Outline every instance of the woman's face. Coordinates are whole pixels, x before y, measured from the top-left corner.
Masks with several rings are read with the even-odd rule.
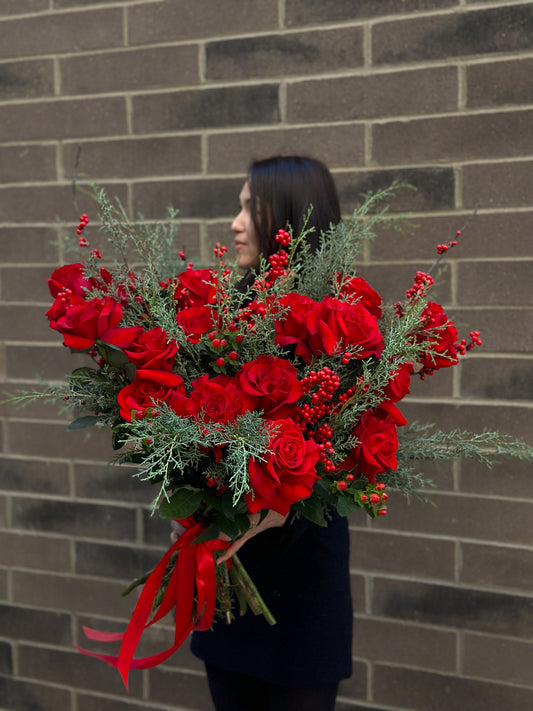
[[[237,261],[239,268],[245,270],[254,269],[259,266],[259,255],[260,257],[259,243],[254,231],[251,209],[251,196],[249,184],[245,182],[239,196],[241,210],[233,221],[231,227],[235,235],[235,247],[237,255]]]

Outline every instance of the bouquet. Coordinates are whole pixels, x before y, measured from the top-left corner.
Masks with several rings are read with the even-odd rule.
[[[112,205],[102,191],[98,195],[102,230],[108,238],[109,256],[91,248],[83,233],[89,219],[82,215],[78,229],[79,243],[87,258],[55,269],[48,283],[54,301],[47,314],[51,327],[61,334],[65,347],[87,353],[92,363],[70,373],[67,386],[52,393],[81,412],[69,429],[98,425],[109,428],[119,461],[137,464],[137,477],[158,487],[152,508],[162,517],[179,521],[184,531],[153,571],[142,578],[143,588],[126,633],[112,634],[84,629],[89,639],[122,642],[119,656],[92,654],[117,666],[127,686],[129,668],[145,668],[162,662],[176,650],[192,629],[209,629],[218,611],[230,621],[237,602],[241,613],[249,606],[273,621],[237,556],[217,566],[217,556],[250,528],[250,515],[272,511],[326,525],[333,509],[344,517],[360,507],[373,517],[387,514],[387,487],[415,493],[425,481],[413,468],[412,460],[469,456],[485,461],[496,452],[532,459],[532,449],[494,433],[440,432],[426,425],[408,424],[397,405],[409,392],[411,378],[454,366],[465,353],[481,343],[478,331],[463,340],[439,303],[430,299],[432,274],[418,271],[402,302],[388,305],[354,269],[359,248],[389,216],[379,203],[390,195],[393,188],[368,196],[349,221],[330,227],[312,253],[306,241],[306,231],[281,230],[275,237],[280,249],[245,280],[226,260],[226,248],[218,244],[214,251],[216,266],[196,269],[174,246],[174,213],[166,226],[130,222],[122,207]],[[175,642],[160,654],[140,659],[133,657],[143,630],[175,610]],[[457,242],[438,245],[439,258]]]

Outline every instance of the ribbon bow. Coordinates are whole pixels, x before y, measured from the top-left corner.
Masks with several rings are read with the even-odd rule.
[[[192,516],[178,521],[187,529],[163,556],[144,584],[126,631],[121,633],[107,633],[83,626],[83,630],[87,638],[101,642],[122,641],[118,655],[107,655],[92,652],[76,646],[81,653],[103,660],[117,668],[127,689],[129,670],[150,668],[163,662],[177,650],[193,629],[204,631],[212,626],[216,602],[216,573],[214,552],[228,547],[230,542],[214,539],[206,542],[194,543],[195,539],[205,530],[206,525],[195,521]],[[168,649],[148,657],[134,658],[135,651],[144,630],[170,613],[176,607],[174,643]],[[175,552],[179,552],[165,594],[152,620],[148,623],[153,607],[154,601],[170,561]],[[193,606],[195,594],[197,599],[196,610],[193,615]]]

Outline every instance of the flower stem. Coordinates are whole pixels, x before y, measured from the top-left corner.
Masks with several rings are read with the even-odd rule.
[[[269,625],[273,626],[277,622],[270,611],[252,580],[238,557],[235,553],[232,557],[232,568],[234,575],[234,579],[241,591],[254,614],[263,614]]]

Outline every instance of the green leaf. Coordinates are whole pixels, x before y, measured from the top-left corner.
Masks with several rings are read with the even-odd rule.
[[[318,525],[323,527],[327,526],[327,522],[324,516],[323,506],[317,497],[311,496],[311,497],[297,504],[295,508],[304,516],[309,520]]]
[[[196,544],[209,541],[214,539],[218,537],[219,533],[219,529],[218,524],[212,523],[198,536],[194,539],[193,544]]]
[[[360,508],[360,504],[352,497],[348,496],[340,496],[337,501],[336,509],[338,514],[341,516],[347,516],[354,511]]]
[[[166,518],[179,519],[188,517],[194,513],[201,503],[202,499],[202,491],[185,486],[178,489],[168,500],[164,498],[159,507],[159,517]]]
[[[238,537],[241,532],[238,521],[234,519],[229,519],[222,515],[218,515],[217,520],[220,530],[232,539]]]
[[[73,370],[70,377],[74,376],[77,378],[86,377],[92,379],[96,377],[98,373],[97,369],[86,366],[87,367],[80,367]]]
[[[71,431],[85,429],[93,426],[100,421],[100,417],[93,415],[88,415],[76,419],[70,423],[66,429],[66,431]]]
[[[124,352],[119,348],[111,344],[100,341],[98,341],[97,346],[102,356],[110,366],[121,369],[125,369],[129,366],[130,362]]]

